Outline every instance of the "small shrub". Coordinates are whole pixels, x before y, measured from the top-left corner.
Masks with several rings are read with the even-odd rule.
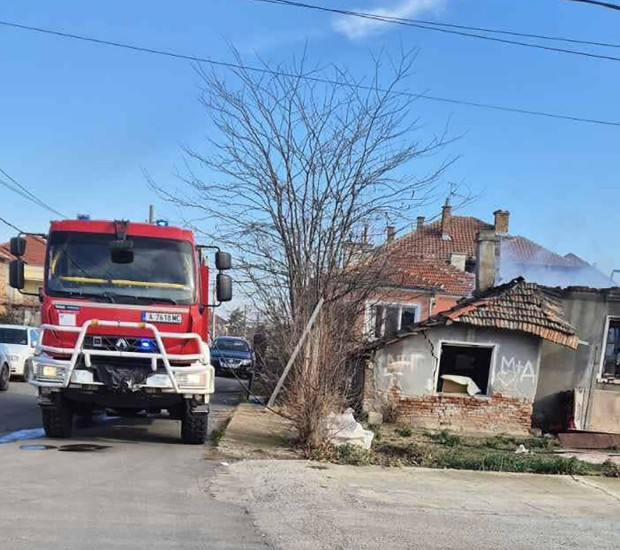
[[[620,478],[620,469],[617,464],[609,459],[606,459],[601,465],[601,474],[606,477]]]
[[[407,427],[405,427],[401,428],[395,429],[395,433],[401,437],[408,438],[406,437],[411,437],[412,433],[411,429]]]
[[[436,443],[450,447],[454,447],[461,444],[461,439],[458,435],[452,434],[446,430],[429,435],[430,439]]]
[[[213,429],[210,434],[210,439],[212,443],[214,446],[218,446],[221,440],[225,433],[226,427],[227,426],[223,426],[216,429]]]
[[[347,465],[359,466],[372,464],[372,453],[358,446],[348,444],[336,446],[328,443],[325,443],[310,452],[309,458],[313,460],[333,463]]]
[[[410,443],[405,446],[397,444],[383,443],[375,446],[375,463],[379,463],[386,465],[418,466],[423,465],[425,458],[425,451],[416,444]]]
[[[620,445],[614,444],[607,448],[608,451],[620,451]]]

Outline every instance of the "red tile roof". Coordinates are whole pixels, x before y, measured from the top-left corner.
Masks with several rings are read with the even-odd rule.
[[[44,266],[45,260],[46,240],[41,237],[28,235],[25,237],[26,241],[26,250],[22,259],[29,265],[40,266]],[[0,260],[9,261],[16,258],[10,254],[10,243],[0,243]]]
[[[476,236],[479,231],[486,229],[493,229],[493,226],[477,218],[462,216],[451,216],[450,240],[442,239],[441,221],[439,220],[427,225],[420,231],[415,231],[404,236],[394,242],[391,247],[401,250],[407,254],[435,258],[449,262],[452,253],[460,253],[465,254],[469,260],[475,258],[476,252]]]
[[[450,309],[396,334],[396,339],[406,337],[408,334],[430,329],[434,326],[450,323],[459,323],[483,327],[525,332],[562,345],[576,349],[579,342],[575,329],[563,319],[560,304],[539,286],[533,283],[527,283],[523,278],[519,277],[506,284],[492,288],[487,291],[467,300],[462,301]]]
[[[447,294],[459,296],[467,296],[474,290],[474,275],[464,272],[441,260],[403,255],[399,257],[394,256],[389,263],[391,268],[386,271],[386,280],[391,284],[404,287],[440,290]]]

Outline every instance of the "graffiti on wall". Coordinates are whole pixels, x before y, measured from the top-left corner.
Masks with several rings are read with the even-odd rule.
[[[531,360],[523,361],[514,357],[510,357],[502,356],[499,366],[495,374],[494,389],[509,392],[515,394],[523,394],[523,387],[531,388],[535,388],[537,376],[536,368]]]

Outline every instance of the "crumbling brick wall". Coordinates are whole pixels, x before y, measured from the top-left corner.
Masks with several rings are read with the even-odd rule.
[[[528,400],[507,397],[497,394],[487,397],[452,395],[443,394],[414,397],[402,397],[395,395],[391,396],[397,406],[398,415],[400,420],[407,423],[416,428],[470,432],[482,432],[505,433],[519,435],[527,434],[530,428],[533,403]]]

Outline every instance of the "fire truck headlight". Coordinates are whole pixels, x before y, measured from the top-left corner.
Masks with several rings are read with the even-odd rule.
[[[44,365],[39,365],[37,372],[37,378],[54,379],[62,379],[64,375],[64,370],[56,366]]]
[[[185,387],[202,387],[206,386],[206,373],[176,373],[175,375],[178,386]]]

